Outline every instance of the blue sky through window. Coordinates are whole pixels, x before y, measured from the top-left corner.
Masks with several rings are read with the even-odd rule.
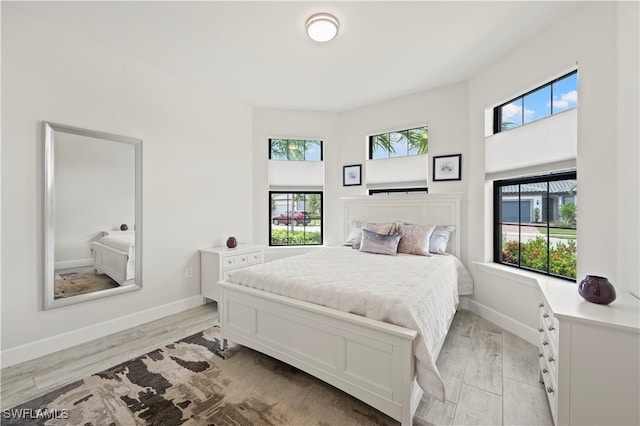
[[[507,130],[560,112],[577,106],[577,73],[573,73],[557,81],[543,86],[500,107],[501,119],[501,130]]]

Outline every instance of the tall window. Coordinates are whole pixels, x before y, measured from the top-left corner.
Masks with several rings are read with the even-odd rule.
[[[417,128],[374,135],[369,137],[369,159],[377,159],[426,154],[428,150],[428,130],[427,126]]]
[[[314,139],[297,139],[269,138],[269,147],[268,178],[269,188],[269,201],[270,205],[268,221],[269,227],[269,245],[274,246],[305,245],[323,245],[322,227],[323,213],[322,197],[324,182],[323,141]]]
[[[514,128],[563,111],[577,106],[577,71],[573,71],[505,103],[494,108],[494,134]]]
[[[577,191],[576,171],[540,176],[494,181],[494,262],[576,281],[576,277],[577,219],[576,215]]]
[[[322,207],[322,192],[308,191],[285,192],[277,191],[269,191],[269,198],[271,215],[270,220],[270,246],[300,245],[322,245],[322,222],[323,218]]]

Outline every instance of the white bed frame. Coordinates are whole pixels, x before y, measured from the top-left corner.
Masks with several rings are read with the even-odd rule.
[[[228,282],[221,280],[219,308],[223,346],[227,340],[252,348],[296,367],[342,390],[406,425],[410,425],[423,393],[415,379],[415,361],[411,346],[418,332],[409,329]],[[419,196],[393,195],[344,198],[344,235],[348,235],[353,220],[364,220],[374,222],[404,221],[408,223],[439,225],[456,225],[456,230],[450,244],[450,252],[459,255],[460,239],[460,194],[429,194]],[[436,357],[442,347],[443,341],[438,343]]]
[[[127,270],[129,258],[129,253],[112,247],[107,246],[98,242],[92,242],[91,247],[93,259],[93,268],[98,272],[106,274],[121,286],[127,282]],[[103,231],[101,236],[110,235],[115,235],[127,233],[132,233],[135,231]]]

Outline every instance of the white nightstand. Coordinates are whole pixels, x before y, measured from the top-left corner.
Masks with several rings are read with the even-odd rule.
[[[224,246],[208,248],[200,250],[201,274],[201,294],[202,296],[215,301],[219,300],[218,282],[226,279],[236,270],[264,262],[264,246],[252,244],[239,244],[234,248],[228,248]]]

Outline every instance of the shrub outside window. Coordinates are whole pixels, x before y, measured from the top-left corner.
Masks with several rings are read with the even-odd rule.
[[[377,159],[426,154],[428,150],[428,127],[425,126],[416,128],[373,135],[369,137],[369,159]]]
[[[572,108],[577,107],[577,70],[565,75],[494,108],[494,134],[511,129]]]
[[[576,209],[578,196],[577,191],[576,171],[540,176],[494,181],[494,262],[575,281],[576,277],[577,229]]]
[[[322,192],[316,191],[293,191],[287,192],[269,191],[270,211],[270,246],[307,245],[323,245],[322,228],[323,215],[322,204]]]

